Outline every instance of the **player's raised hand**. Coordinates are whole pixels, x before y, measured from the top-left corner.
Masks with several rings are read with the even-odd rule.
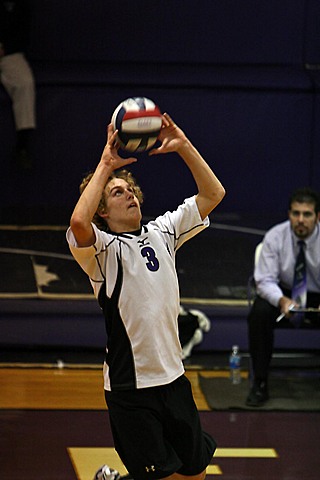
[[[149,153],[149,155],[159,154],[177,151],[188,143],[188,140],[185,135],[183,131],[179,128],[168,114],[164,112],[163,117],[163,122],[161,130],[158,138],[161,142],[161,144],[158,148],[152,149]]]
[[[127,165],[133,163],[138,161],[135,157],[123,158],[119,156],[118,152],[119,148],[119,144],[117,142],[117,131],[118,130],[114,131],[112,124],[109,124],[107,130],[107,142],[104,148],[101,158],[101,162],[105,163],[106,166],[110,167],[114,170],[121,168]]]

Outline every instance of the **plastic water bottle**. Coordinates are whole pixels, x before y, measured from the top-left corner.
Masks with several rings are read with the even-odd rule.
[[[232,350],[229,358],[230,378],[232,384],[239,384],[241,381],[241,356],[240,354],[238,345],[234,345],[233,347],[232,345]]]

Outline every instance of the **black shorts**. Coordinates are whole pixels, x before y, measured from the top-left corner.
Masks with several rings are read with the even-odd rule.
[[[202,431],[199,415],[194,401],[189,380],[183,375],[169,385],[127,391],[105,391],[115,448],[128,471],[134,478],[143,479],[160,479],[177,472],[183,475],[196,475],[202,472],[209,465],[216,447],[216,443],[211,436]]]

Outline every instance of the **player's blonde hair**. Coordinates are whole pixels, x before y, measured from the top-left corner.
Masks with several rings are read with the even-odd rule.
[[[111,180],[115,178],[119,178],[125,180],[132,189],[134,194],[137,198],[141,206],[143,202],[143,193],[140,187],[137,183],[131,172],[125,169],[123,169],[118,171],[114,171],[109,177],[105,185],[105,188]],[[99,214],[104,212],[106,208],[106,201],[105,192],[103,192],[97,209],[92,220],[95,225],[100,229],[105,230],[107,226],[106,221]],[[89,183],[94,173],[95,172],[89,172],[83,179],[80,185],[79,189],[81,195]]]

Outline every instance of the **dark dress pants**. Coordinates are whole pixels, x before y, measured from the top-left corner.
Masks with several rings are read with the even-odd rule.
[[[267,381],[269,367],[272,356],[274,341],[274,331],[275,327],[288,328],[295,328],[289,320],[284,318],[277,324],[276,319],[280,314],[280,309],[271,305],[270,303],[258,296],[257,296],[251,309],[248,316],[248,331],[249,351],[251,358],[251,366],[254,379],[258,381]],[[316,314],[308,314],[309,319],[304,320],[301,328],[320,328],[320,315]],[[311,292],[308,292],[307,301],[307,305],[310,307],[318,308],[320,303],[320,294]],[[283,293],[290,298],[292,292],[283,290]]]
[[[279,316],[280,312],[279,308],[273,307],[270,303],[258,296],[257,296],[249,313],[248,318],[248,331],[249,351],[251,358],[251,366],[254,379],[259,381],[267,379],[269,367],[273,351],[274,337],[274,330],[276,323],[276,318]]]

